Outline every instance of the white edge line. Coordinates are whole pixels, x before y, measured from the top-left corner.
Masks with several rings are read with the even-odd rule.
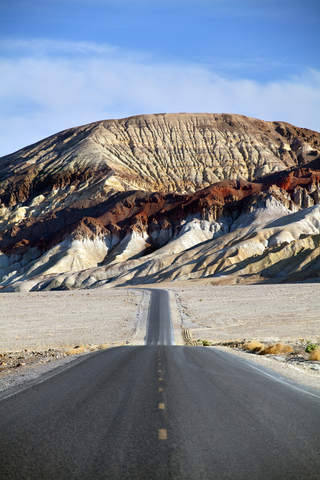
[[[165,290],[167,293],[168,297],[169,315],[170,322],[171,328],[171,345],[175,345],[174,337],[173,322],[172,323],[171,309],[170,294],[169,290]]]
[[[150,296],[148,306],[147,316],[146,325],[146,333],[144,339],[144,346],[148,345],[147,344],[148,333],[149,329],[150,317],[150,307],[152,299],[152,291],[149,290],[151,289],[140,289],[143,290],[150,292]]]
[[[59,369],[59,371],[47,376],[41,380],[40,381],[36,381],[39,377],[35,377],[35,378],[30,380],[30,383],[31,382],[35,381],[36,382],[32,384],[31,384],[4,397],[0,398],[0,402],[26,390],[42,383],[43,383],[49,379],[67,370],[73,366],[74,366],[75,362],[80,363],[86,359],[86,355],[84,358],[79,359],[75,359],[68,365],[64,368],[56,367],[55,370]],[[1,391],[0,394],[1,396]]]
[[[312,396],[320,400],[320,394],[318,395],[314,394],[283,380],[280,379],[274,376],[255,366],[250,363],[249,359],[243,360],[245,359],[238,358],[238,359],[241,363],[245,364],[251,368],[256,370],[265,375],[270,377],[270,378],[291,387],[304,393]],[[224,352],[227,353],[229,352]]]

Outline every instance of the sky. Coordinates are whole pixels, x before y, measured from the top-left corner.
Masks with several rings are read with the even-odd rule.
[[[0,156],[8,154],[65,129],[101,120],[149,113],[186,112],[235,113],[270,121],[285,121],[298,126],[320,131],[320,0],[0,0]]]

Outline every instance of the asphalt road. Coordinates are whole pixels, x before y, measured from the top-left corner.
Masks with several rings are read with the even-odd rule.
[[[188,347],[164,345],[148,345],[142,346],[113,348],[83,357],[57,374],[52,373],[38,383],[0,401],[0,479],[69,479],[304,479],[320,479],[320,393],[287,381],[272,372],[226,353],[205,347]],[[152,329],[149,325],[147,340]]]
[[[167,290],[156,289],[151,291],[151,297],[148,315],[148,322],[146,340],[146,345],[173,345],[174,343],[171,316],[169,294]]]

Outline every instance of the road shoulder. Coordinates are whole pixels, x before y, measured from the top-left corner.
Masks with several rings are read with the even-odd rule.
[[[222,346],[216,346],[212,347],[202,347],[205,348],[212,348],[234,355],[247,361],[252,361],[252,362],[281,374],[282,375],[296,382],[312,388],[320,390],[320,376],[318,371],[304,371],[303,369],[293,365],[281,363],[269,357],[260,356]]]

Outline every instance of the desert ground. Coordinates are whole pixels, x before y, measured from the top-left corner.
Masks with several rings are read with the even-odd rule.
[[[205,338],[213,342],[217,342],[240,339],[260,340],[272,342],[277,341],[296,341],[302,338],[314,341],[320,341],[320,284],[286,284],[211,286],[206,285],[200,286],[186,282],[182,285],[172,287],[176,298],[183,326],[192,330],[197,338]]]
[[[133,290],[104,290],[63,292],[17,293],[0,295],[1,314],[0,335],[0,351],[6,351],[24,349],[68,347],[75,345],[92,345],[106,343],[110,345],[117,345],[133,339],[137,332],[139,317],[145,295],[143,291]]]
[[[33,293],[0,293],[0,391],[38,376],[53,368],[100,348],[107,348],[122,345],[143,345],[146,328],[150,290],[101,288],[89,290],[37,292]],[[288,362],[281,355],[262,357],[226,347],[222,343],[234,340],[256,340],[268,343],[282,342],[297,345],[310,341],[315,343],[320,342],[320,283],[270,285],[241,285],[219,286],[199,281],[188,281],[153,285],[149,288],[165,288],[169,290],[175,343],[183,346],[182,330],[189,329],[194,340],[205,339],[217,347],[241,357],[247,358],[273,369],[288,377],[316,388],[320,388],[320,362],[309,362],[306,356],[297,355]]]

